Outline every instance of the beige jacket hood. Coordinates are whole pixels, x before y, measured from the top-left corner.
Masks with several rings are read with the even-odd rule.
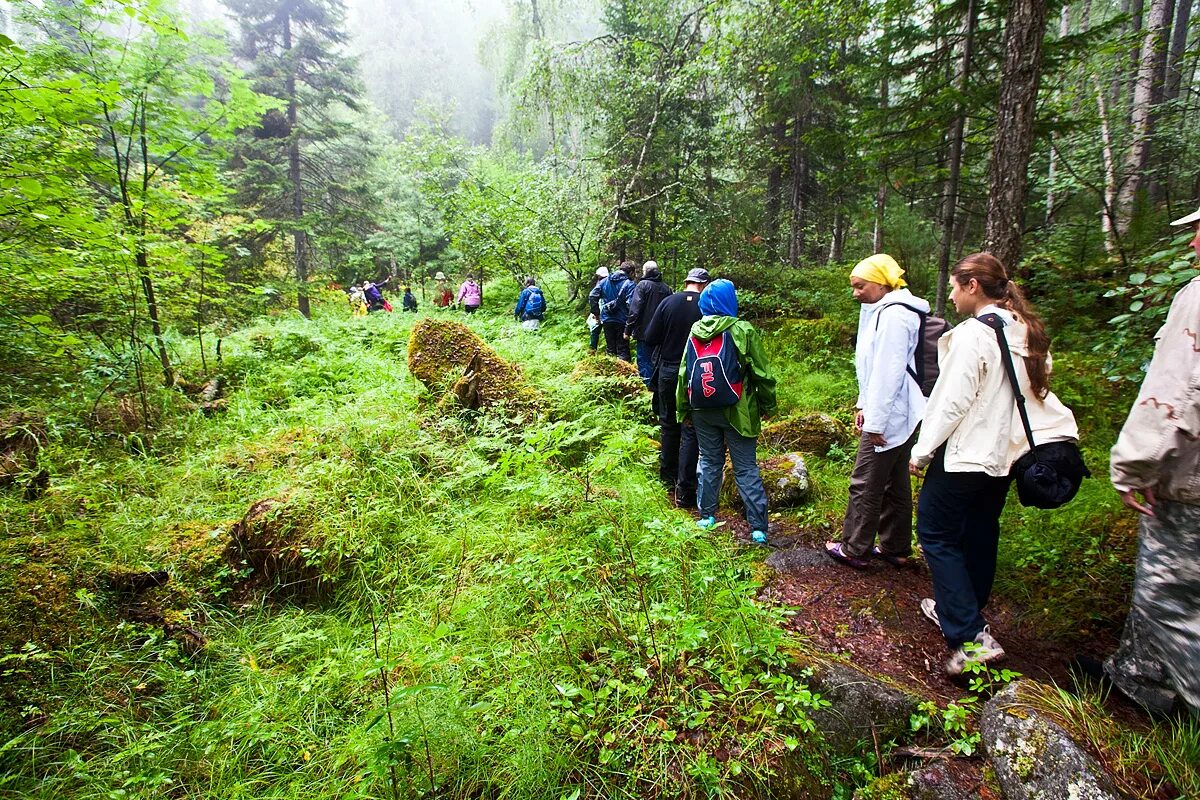
[[[938,341],[940,375],[926,407],[919,436],[911,457],[920,466],[928,465],[939,446],[946,445],[945,464],[946,472],[982,472],[996,477],[1008,475],[1015,460],[1030,450],[1006,373],[994,330],[972,317],[955,326]],[[1013,356],[1015,370],[1024,396],[1036,444],[1078,439],[1078,429],[1072,413],[1051,391],[1043,400],[1033,394],[1022,356],[1028,355],[1026,326],[1009,311],[994,304],[979,310],[977,314],[995,313],[1006,322],[1004,332]]]
[[[1165,323],[1156,335],[1155,353],[1136,400],[1111,452],[1110,475],[1114,487],[1121,492],[1133,489],[1153,488],[1158,497],[1200,506],[1200,281],[1199,277],[1189,282],[1175,297]]]

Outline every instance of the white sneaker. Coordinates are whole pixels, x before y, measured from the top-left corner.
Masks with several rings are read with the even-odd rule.
[[[937,613],[935,600],[932,598],[925,598],[920,601],[920,608],[925,617],[931,621],[936,626],[940,627],[940,621]]]
[[[1002,660],[1006,655],[1001,645],[990,633],[989,627],[985,626],[984,630],[974,638],[975,646],[968,650],[963,647],[958,648],[946,663],[946,673],[951,676],[957,676],[963,673],[968,662],[986,664]]]

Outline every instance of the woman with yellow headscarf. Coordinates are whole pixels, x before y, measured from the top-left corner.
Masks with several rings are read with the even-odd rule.
[[[871,553],[897,566],[905,564],[911,552],[912,500],[908,461],[926,401],[913,370],[923,314],[929,314],[929,303],[911,294],[903,278],[904,271],[890,255],[876,254],[859,262],[850,273],[851,293],[861,305],[855,360],[859,391],[855,424],[861,435],[850,485],[848,505],[840,541],[826,542],[826,550],[833,559],[859,569],[866,567]]]

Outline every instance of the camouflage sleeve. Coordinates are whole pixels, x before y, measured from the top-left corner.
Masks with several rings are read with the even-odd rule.
[[[1197,394],[1200,383],[1200,279],[1194,279],[1177,294],[1172,304],[1165,323],[1156,335],[1155,352],[1137,398],[1111,451],[1110,478],[1118,492],[1157,486],[1163,478],[1162,465],[1176,452],[1184,438],[1191,439],[1195,434],[1200,411]]]

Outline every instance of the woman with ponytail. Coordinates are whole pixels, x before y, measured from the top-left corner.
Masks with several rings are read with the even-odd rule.
[[[1074,415],[1049,391],[1050,343],[1043,323],[998,259],[987,253],[975,253],[961,260],[952,270],[950,299],[959,314],[969,317],[939,340],[939,377],[926,408],[919,437],[912,451],[910,470],[917,475],[928,466],[917,509],[917,536],[932,577],[935,597],[920,602],[924,614],[938,625],[953,653],[945,666],[949,675],[960,675],[968,661],[989,662],[1004,658],[1004,649],[992,635],[982,613],[988,601],[995,573],[1000,517],[1009,490],[1011,465],[1029,448],[994,330],[976,318],[990,313],[1000,318],[1037,443],[1078,439]]]

